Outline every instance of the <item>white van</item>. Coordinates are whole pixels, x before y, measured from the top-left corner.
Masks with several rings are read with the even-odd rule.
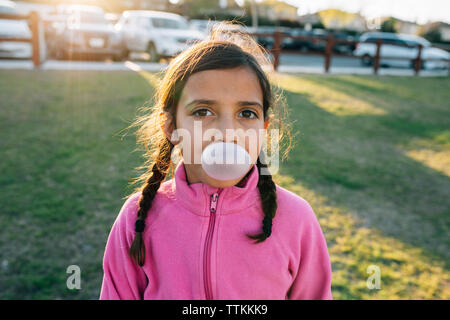
[[[146,52],[150,54],[150,60],[153,62],[159,62],[161,58],[172,57],[176,55],[192,44],[193,41],[201,40],[207,37],[205,33],[191,28],[187,20],[182,16],[172,13],[159,11],[143,10],[129,10],[124,12],[116,25],[116,29],[121,32],[126,46],[129,52]]]
[[[447,68],[449,63],[450,55],[447,51],[438,48],[432,47],[430,42],[423,38],[418,36],[403,34],[399,34],[383,32],[369,32],[361,35],[359,42],[353,53],[355,56],[360,57],[363,65],[368,66],[372,65],[376,54],[376,43],[379,38],[383,43],[380,49],[380,65],[396,67],[414,67],[414,62],[417,57],[419,43],[423,46],[421,57],[424,62],[421,67],[428,69],[441,68]]]

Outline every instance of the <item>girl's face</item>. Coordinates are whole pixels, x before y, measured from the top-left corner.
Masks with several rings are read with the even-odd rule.
[[[198,72],[190,76],[184,87],[177,107],[176,120],[176,125],[179,141],[172,139],[172,132],[165,128],[169,138],[174,144],[180,144],[189,183],[195,183],[202,182],[215,187],[225,187],[236,185],[244,176],[234,180],[226,181],[217,180],[210,177],[205,173],[201,165],[201,155],[206,146],[215,141],[220,141],[236,143],[245,149],[251,155],[252,163],[256,163],[269,122],[264,119],[262,90],[256,75],[251,69],[243,67],[239,68],[210,70]]]

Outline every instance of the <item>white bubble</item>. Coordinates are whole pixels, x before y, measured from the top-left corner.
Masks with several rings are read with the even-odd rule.
[[[245,149],[237,144],[225,142],[216,142],[210,144],[203,150],[201,159],[203,170],[212,178],[224,181],[237,179],[245,175],[252,166],[251,157]]]

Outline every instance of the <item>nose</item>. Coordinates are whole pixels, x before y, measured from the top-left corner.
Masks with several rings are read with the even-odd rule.
[[[216,129],[220,131],[222,135],[222,139],[218,139],[216,140],[221,140],[225,142],[236,143],[238,142],[237,133],[234,131],[238,129],[237,128],[232,114],[223,114],[218,120]],[[227,135],[227,130],[229,131],[228,136]]]

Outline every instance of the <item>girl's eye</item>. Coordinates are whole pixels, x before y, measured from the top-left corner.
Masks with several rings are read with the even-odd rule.
[[[205,109],[199,109],[195,111],[191,114],[195,116],[202,117],[206,116],[208,115],[204,113],[210,112],[209,110]]]
[[[244,116],[244,118],[253,119],[257,119],[258,117],[258,116],[255,112],[248,109],[241,111],[240,114],[242,113]],[[254,116],[255,117],[251,117],[252,113]]]
[[[242,111],[238,114],[242,114],[243,117],[249,119],[257,119],[258,117],[257,113],[254,112],[254,111],[247,109]],[[198,109],[192,113],[193,116],[198,117],[205,117],[212,114],[210,110],[206,109]]]

